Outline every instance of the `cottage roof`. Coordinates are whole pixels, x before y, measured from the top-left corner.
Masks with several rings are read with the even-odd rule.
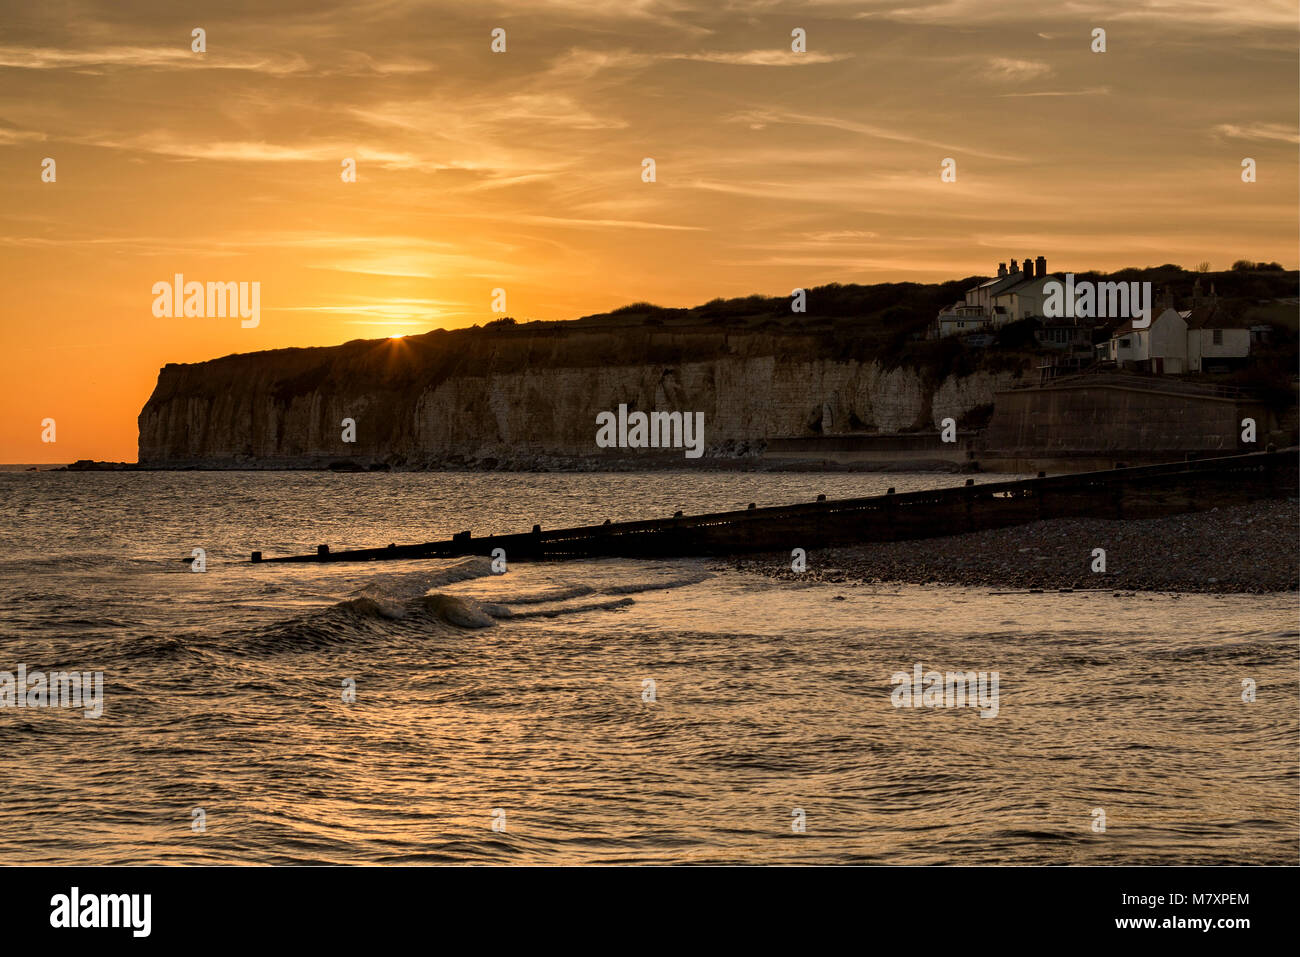
[[[997,296],[1015,294],[1027,291],[1029,288],[1053,279],[1059,282],[1064,282],[1059,277],[1053,274],[1029,277],[1025,277],[1023,273],[1015,274],[1020,281],[1010,286],[993,292],[992,295]]]
[[[1249,324],[1238,317],[1231,315],[1218,305],[1199,305],[1186,313],[1180,313],[1185,319],[1189,329],[1244,329],[1249,328]]]
[[[1115,339],[1134,332],[1146,331],[1167,313],[1172,312],[1180,318],[1186,319],[1184,315],[1168,307],[1163,308],[1157,307],[1152,312],[1150,325],[1135,329],[1132,318],[1116,328],[1111,337]]]
[[[990,295],[999,295],[1026,280],[1023,272],[1016,272],[1003,277],[997,277],[980,284],[976,289],[985,290]]]
[[[996,291],[992,294],[997,296],[1008,295],[1019,291],[1025,287],[1031,285],[1034,280],[1025,278],[1022,274],[1017,274],[1018,281],[1006,287]]]

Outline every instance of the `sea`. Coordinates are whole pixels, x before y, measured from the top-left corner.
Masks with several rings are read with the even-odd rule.
[[[0,864],[708,864],[929,865],[1036,864],[1295,864],[1298,843],[1297,596],[1086,592],[1007,593],[987,588],[774,580],[715,559],[528,563],[477,558],[349,564],[250,564],[249,557],[401,543],[643,518],[963,484],[966,476],[935,474],[684,472],[606,473],[3,472],[0,486]],[[900,701],[901,676],[978,673],[996,708],[941,694]],[[35,673],[101,674],[97,709],[31,696]]]

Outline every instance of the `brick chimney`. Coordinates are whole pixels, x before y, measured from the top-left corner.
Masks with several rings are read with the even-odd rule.
[[[1035,274],[1034,270],[1034,266],[1029,257],[1026,257],[1023,261],[1023,269],[1026,279],[1033,279]]]
[[[1041,278],[1047,275],[1047,262],[1044,256],[1039,255],[1036,259],[1035,266],[1035,276]]]
[[[1013,259],[1010,262],[1010,273],[1015,274],[1020,272],[1020,268],[1018,262]]]
[[[997,276],[1000,278],[1006,277],[1008,274],[1007,266],[1005,262],[1000,262],[998,265],[998,271]]]

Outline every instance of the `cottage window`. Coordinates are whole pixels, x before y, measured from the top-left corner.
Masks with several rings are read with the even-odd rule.
[[[1214,345],[1219,346],[1223,344],[1223,331],[1220,329],[1214,329],[1212,332],[1212,340]]]
[[[1127,337],[1119,340],[1119,347],[1122,349],[1128,349],[1130,346],[1130,341]]]

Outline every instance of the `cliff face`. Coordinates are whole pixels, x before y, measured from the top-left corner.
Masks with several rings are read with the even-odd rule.
[[[1010,372],[938,379],[910,366],[885,370],[878,362],[814,335],[749,331],[551,328],[543,332],[518,329],[440,331],[399,340],[359,341],[331,348],[281,350],[231,356],[198,364],[166,366],[139,418],[139,462],[152,466],[261,467],[319,466],[341,460],[409,467],[480,463],[524,468],[550,460],[608,461],[621,453],[596,447],[596,414],[626,403],[630,409],[704,413],[706,458],[756,452],[769,437],[937,428],[942,417],[959,418],[1013,382]],[[355,420],[355,442],[343,442],[343,419]],[[681,450],[657,458],[681,464]]]

